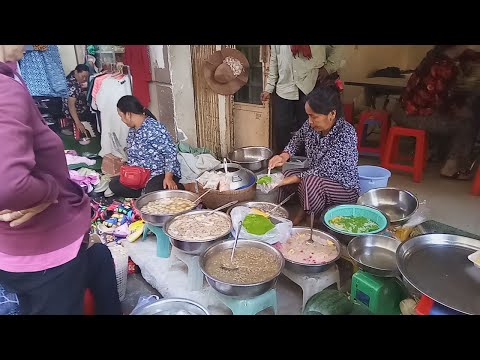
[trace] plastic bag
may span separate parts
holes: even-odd
[[[158,301],[159,301],[159,297],[156,295],[151,295],[147,296],[140,296],[136,306],[135,307],[132,311],[130,315],[138,315],[141,311],[144,308],[149,305]]]
[[[270,175],[272,181],[266,184],[260,183],[258,181],[264,177],[268,175],[265,174],[263,175],[259,175],[257,178],[257,190],[258,188],[262,193],[267,194],[278,186],[284,178],[284,175],[281,173],[275,173]]]
[[[429,207],[426,204],[426,200],[419,202],[419,206],[417,210],[407,222],[401,226],[394,229],[394,234],[399,240],[403,241],[407,240],[410,236],[414,228],[429,219],[430,211]]]
[[[265,242],[269,244],[274,244],[278,242],[285,243],[288,239],[290,237],[293,224],[290,220],[274,217],[269,217],[275,226],[274,228],[263,235],[254,235],[249,233],[242,227],[240,234],[239,239],[254,240]],[[236,236],[238,229],[239,222],[244,220],[245,216],[251,213],[251,209],[243,206],[239,206],[232,209],[231,214],[233,225],[232,235]]]

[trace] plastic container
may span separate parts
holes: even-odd
[[[468,256],[468,259],[473,262],[474,266],[480,269],[480,251],[476,251]]]
[[[370,207],[359,205],[339,205],[330,209],[325,213],[324,218],[324,222],[327,227],[336,232],[352,236],[357,236],[369,234],[375,234],[380,233],[384,231],[388,225],[388,221],[385,215],[381,212],[376,209]],[[330,220],[338,216],[353,216],[364,217],[375,222],[379,227],[379,229],[366,233],[354,233],[339,229],[334,227],[330,224]]]
[[[372,189],[386,187],[388,186],[388,181],[391,176],[391,172],[384,168],[375,166],[366,165],[362,166],[358,166],[359,177],[360,187],[360,195]]]

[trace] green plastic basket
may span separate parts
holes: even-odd
[[[375,234],[380,233],[384,231],[388,225],[388,221],[385,215],[381,212],[376,209],[370,207],[359,205],[339,205],[327,210],[324,216],[324,222],[328,228],[336,232],[347,235],[356,236],[370,234]],[[379,229],[370,232],[362,233],[354,233],[338,229],[330,224],[329,221],[338,216],[360,216],[364,217],[373,221],[379,225]]]

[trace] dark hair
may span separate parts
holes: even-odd
[[[78,64],[75,68],[76,71],[79,72],[89,72],[90,70],[88,66],[84,64]]]
[[[121,97],[117,103],[117,108],[123,113],[127,113],[129,112],[135,114],[142,115],[144,114],[156,120],[156,118],[148,109],[143,106],[137,98],[131,95],[126,95]]]
[[[334,110],[336,111],[336,118],[343,117],[343,106],[340,97],[340,92],[335,83],[331,84],[321,85],[314,89],[307,97],[306,101],[309,105],[313,112],[317,114],[327,115]]]

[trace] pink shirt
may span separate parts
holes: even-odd
[[[41,271],[65,264],[75,258],[77,255],[84,237],[83,236],[71,244],[63,248],[47,253],[38,255],[26,256],[14,256],[6,254],[0,252],[0,269],[9,272],[32,272]]]

